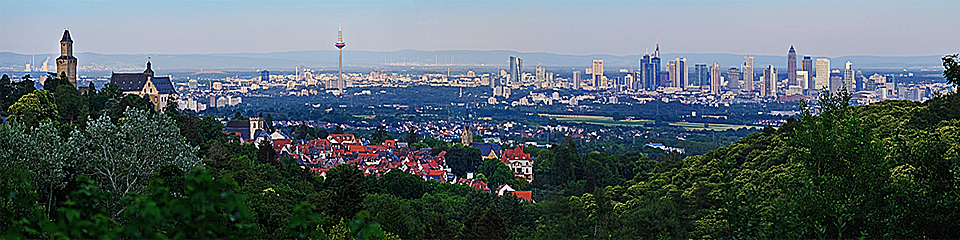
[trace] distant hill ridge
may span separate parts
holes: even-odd
[[[501,50],[484,51],[472,50],[429,51],[407,50],[384,52],[344,50],[344,67],[351,68],[379,67],[397,65],[413,66],[434,65],[471,67],[476,66],[508,66],[508,56],[514,55],[523,58],[524,71],[533,71],[534,66],[564,67],[560,69],[548,69],[552,71],[562,71],[583,70],[588,67],[593,59],[602,59],[608,71],[615,71],[621,68],[636,69],[642,55],[631,55],[621,56],[604,54],[590,55],[571,55],[536,52],[529,53]],[[292,69],[300,65],[310,68],[335,68],[337,64],[337,50],[311,50],[303,51],[260,53],[188,54],[121,54],[77,53],[81,70],[85,67],[116,71],[132,71],[142,69],[149,56],[155,69],[269,69],[273,68]],[[846,56],[830,58],[833,69],[842,68],[846,61],[851,61],[856,69],[928,69],[941,67],[940,55],[899,57],[865,56]],[[686,58],[688,66],[692,69],[694,64],[718,62],[722,68],[740,67],[744,59],[744,55],[719,53],[667,53],[661,55],[663,64],[678,57]],[[58,55],[53,53],[32,55],[7,52],[0,52],[0,67],[22,69],[32,58],[36,59],[35,65],[39,67],[47,56],[54,60]],[[762,69],[771,64],[778,69],[786,69],[786,52],[783,56],[767,55],[754,55],[754,69]],[[51,62],[47,66],[55,69],[55,63]],[[804,55],[801,51],[799,59]]]

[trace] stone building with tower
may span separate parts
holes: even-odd
[[[77,58],[73,56],[73,42],[69,32],[69,30],[65,30],[63,34],[62,38],[60,42],[61,50],[61,56],[56,59],[57,69],[57,76],[65,75],[71,84],[75,87],[77,87]]]
[[[465,146],[470,146],[473,141],[473,132],[469,126],[465,126],[461,132],[461,143]]]
[[[169,76],[155,77],[150,62],[147,62],[146,69],[141,73],[113,73],[110,79],[110,83],[117,84],[124,94],[132,94],[140,96],[151,102],[154,106],[154,110],[159,111],[166,107],[167,102],[173,100],[175,103],[178,99],[178,95]]]

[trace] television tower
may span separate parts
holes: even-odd
[[[341,95],[344,94],[345,81],[343,80],[342,73],[342,48],[345,47],[345,44],[342,40],[342,28],[340,24],[338,22],[338,43],[337,41],[335,45],[339,50],[339,65],[338,84],[337,82],[339,92]]]

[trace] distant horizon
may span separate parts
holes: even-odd
[[[545,53],[521,52],[506,50],[465,50],[431,51],[405,50],[384,52],[355,50],[344,52],[344,68],[349,69],[363,68],[398,69],[413,67],[424,69],[442,67],[463,68],[504,67],[508,65],[508,56],[514,55],[524,59],[524,69],[536,66],[547,66],[553,71],[568,71],[589,67],[593,60],[604,60],[605,65],[612,69],[617,68],[636,69],[641,55],[613,55],[605,54],[583,55],[569,55]],[[152,61],[154,70],[193,69],[290,69],[301,65],[313,69],[337,68],[337,50],[301,50],[269,53],[212,53],[180,54],[107,54],[84,52],[74,54],[79,60],[79,70],[83,72],[108,70],[121,71],[141,71],[147,61]],[[860,55],[831,57],[812,55],[814,59],[826,58],[831,60],[831,69],[841,69],[844,62],[850,60],[856,69],[942,69],[941,55],[885,57]],[[724,68],[739,67],[743,63],[745,54],[721,53],[677,53],[661,52],[662,64],[677,58],[686,58],[688,65],[718,63]],[[8,52],[0,52],[0,66],[8,71],[16,71],[23,69],[24,63],[34,62],[33,67],[38,68],[48,56],[53,60],[59,53],[37,54],[23,54]],[[777,68],[786,68],[787,55],[765,55],[751,54],[754,59],[754,67],[758,69],[771,65]]]
[[[514,52],[526,54],[548,54],[585,57],[599,55],[606,55],[618,57],[641,56],[645,54],[653,55],[653,53],[619,54],[595,53],[597,54],[571,54],[547,52],[528,52],[515,50],[501,49],[482,50],[464,49],[434,50],[426,50],[408,49],[381,51],[369,50],[345,50],[342,52],[347,53],[351,51],[358,52],[383,53],[387,53],[407,51],[433,52],[456,51],[498,52],[499,51]],[[320,51],[331,51],[336,52],[336,49],[319,49],[315,50],[298,50],[280,51],[258,52],[222,52],[200,53],[108,53],[85,51],[75,51],[74,54],[124,55],[218,55],[241,54],[269,54]],[[835,56],[831,56],[804,54],[797,54],[799,60],[806,56],[825,58],[860,57],[917,57],[942,56],[960,53],[960,49],[955,52],[951,52],[942,54],[910,55],[861,55],[855,54]],[[786,57],[788,53],[780,54],[762,54],[742,53],[720,52],[673,52],[661,51],[661,55],[666,54],[674,55],[681,54],[712,54],[735,55],[766,56],[781,56]],[[59,55],[59,52],[39,53],[26,53],[10,51],[0,51],[4,53],[11,53],[25,55],[29,55],[33,54],[40,55]]]

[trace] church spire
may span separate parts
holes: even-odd
[[[146,69],[144,71],[145,74],[149,74],[151,76],[155,75],[154,74],[154,72],[151,67],[151,63],[148,59],[148,61],[146,65]]]

